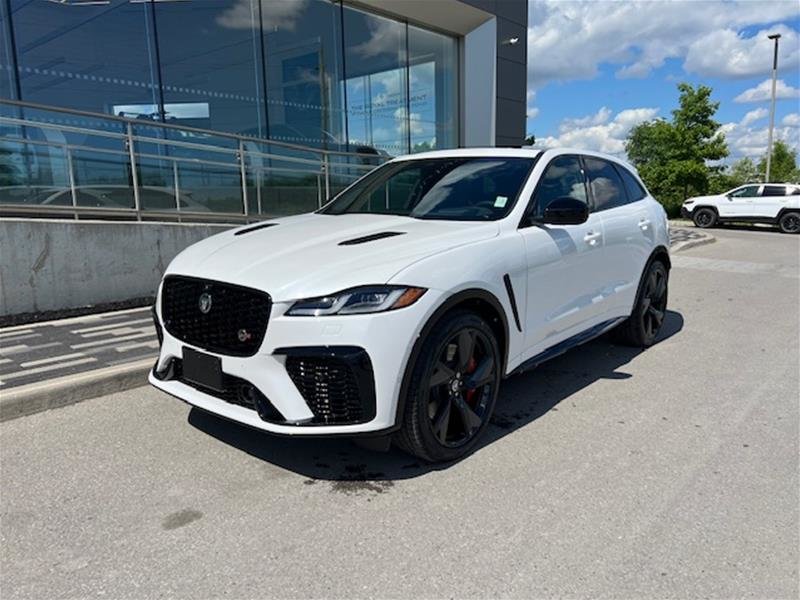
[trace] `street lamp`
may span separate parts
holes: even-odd
[[[775,111],[776,93],[777,66],[778,58],[778,41],[782,34],[770,34],[767,39],[774,40],[774,51],[772,75],[771,98],[771,105],[769,125],[768,140],[766,163],[765,183],[770,183],[770,178],[771,160],[773,141],[773,135]]]

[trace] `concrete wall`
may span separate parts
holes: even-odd
[[[227,227],[216,225],[14,219],[1,219],[0,224],[0,317],[25,313],[76,308],[89,305],[119,302],[153,295],[162,273],[172,258],[184,248]]]

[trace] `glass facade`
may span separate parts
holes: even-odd
[[[0,97],[271,139],[319,148],[389,155],[458,145],[458,52],[455,38],[329,0],[189,0],[178,2],[143,0],[107,0],[99,3],[74,0],[0,0]]]

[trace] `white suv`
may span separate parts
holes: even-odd
[[[670,262],[667,217],[630,166],[610,156],[571,150],[467,149],[424,153],[392,160],[360,179],[315,213],[275,219],[218,234],[183,251],[170,265],[159,288],[154,314],[162,347],[149,379],[154,386],[199,408],[271,433],[300,436],[331,435],[381,437],[428,461],[453,460],[470,451],[489,423],[502,377],[540,363],[616,327],[621,341],[643,348],[653,343],[665,319]]]
[[[783,233],[800,233],[800,184],[749,184],[738,187],[723,194],[690,198],[684,202],[681,211],[682,217],[692,219],[695,225],[702,228],[708,228],[722,222],[741,222],[764,223],[778,225]]]

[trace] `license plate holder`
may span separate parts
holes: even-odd
[[[221,365],[221,358],[203,353],[187,347],[183,347],[182,352],[183,361],[182,365],[183,369],[183,378],[189,382],[216,391],[220,392],[224,391],[223,376]]]

